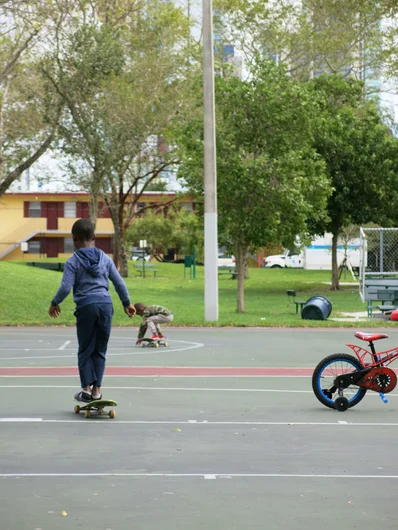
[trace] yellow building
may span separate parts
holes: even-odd
[[[74,252],[71,230],[72,226],[77,219],[89,217],[89,210],[90,194],[80,192],[72,193],[20,193],[7,193],[0,198],[0,260],[19,260],[46,257],[68,257]],[[114,229],[108,208],[102,203],[100,207],[96,227],[96,246],[108,254],[112,254]],[[140,208],[151,203],[157,203],[172,200],[176,197],[176,192],[148,192],[141,195],[139,204]],[[182,200],[187,210],[194,209],[192,198],[187,197]]]

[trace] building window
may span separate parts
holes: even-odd
[[[40,254],[40,241],[29,241],[28,244],[28,253],[33,254]]]
[[[181,210],[188,212],[192,212],[193,210],[193,204],[191,203],[182,203],[180,204]]]
[[[76,209],[76,217],[81,218],[89,218],[89,203],[85,202],[77,202]]]
[[[144,202],[140,202],[136,204],[135,209],[136,213],[139,215],[144,216],[146,212],[145,205],[146,207],[146,203]]]
[[[71,237],[66,237],[68,238],[64,238],[64,253],[66,254],[70,254],[74,253],[75,248],[74,250],[73,238]]]
[[[77,217],[76,212],[76,202],[65,202],[64,205],[64,217],[67,218],[75,218]]]
[[[33,218],[37,218],[41,217],[41,203],[39,202],[29,202],[29,213],[28,217]]]

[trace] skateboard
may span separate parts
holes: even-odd
[[[104,414],[109,415],[110,418],[115,418],[116,414],[115,410],[112,409],[107,412],[103,411],[105,407],[113,407],[118,406],[116,402],[112,400],[106,400],[103,399],[99,400],[94,400],[88,403],[80,402],[79,400],[80,405],[74,405],[74,411],[77,415],[82,411],[84,411],[84,417],[87,418],[91,416],[93,411],[94,414],[99,416]]]
[[[168,344],[166,340],[166,337],[165,337],[161,339],[144,338],[140,340],[142,340],[141,347],[153,347],[157,348],[160,346],[168,347]]]

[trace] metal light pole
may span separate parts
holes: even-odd
[[[218,250],[217,205],[216,147],[215,126],[214,68],[213,29],[213,17],[212,0],[203,0],[203,75],[204,97],[204,223],[204,229],[205,287],[204,293],[205,303],[205,313],[204,317],[206,321],[218,321],[218,272],[217,268]]]

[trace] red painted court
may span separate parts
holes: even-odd
[[[296,376],[308,377],[314,372],[312,368],[270,367],[184,367],[129,366],[113,366],[106,369],[105,375],[112,376],[133,376],[166,377],[249,377]],[[78,376],[78,371],[76,367],[69,367],[0,367],[0,376],[34,376],[38,377],[55,376]]]

